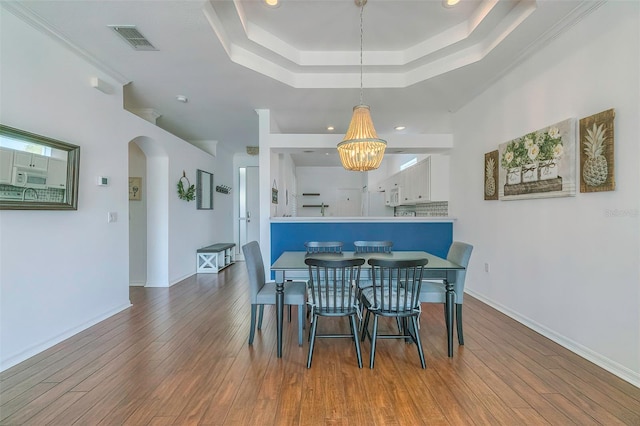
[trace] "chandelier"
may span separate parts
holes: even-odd
[[[353,115],[347,132],[342,142],[337,145],[337,149],[339,153],[342,165],[345,169],[353,171],[367,171],[377,169],[381,163],[387,143],[378,137],[371,118],[369,106],[363,104],[363,10],[367,0],[354,0],[356,5],[360,7],[360,104],[353,108]]]

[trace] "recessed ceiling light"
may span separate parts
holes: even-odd
[[[334,126],[328,126],[327,129],[328,131],[332,131],[335,130]]]
[[[442,0],[442,3],[445,8],[450,8],[458,4],[460,0]]]
[[[276,8],[280,6],[280,4],[279,0],[263,0],[263,4],[270,8]]]
[[[401,131],[399,130],[404,130],[407,128],[404,126],[396,126],[395,129],[396,130]]]
[[[188,98],[186,96],[182,95],[177,95],[176,98],[179,102],[186,103],[188,102]]]

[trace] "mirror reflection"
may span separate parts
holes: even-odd
[[[197,196],[197,209],[209,210],[213,209],[213,174],[202,170],[197,170],[197,182],[196,186]]]
[[[77,209],[77,194],[79,155],[79,147],[49,138],[6,126],[0,124],[0,209]]]

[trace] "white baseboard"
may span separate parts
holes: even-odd
[[[137,286],[143,287],[146,285],[146,281],[130,281],[129,286],[132,287],[139,287]]]
[[[128,308],[132,306],[132,303],[127,303],[100,315],[78,326],[64,332],[51,339],[42,342],[0,361],[0,372],[12,367],[23,361],[48,349],[70,337]]]
[[[180,277],[172,279],[171,282],[158,284],[159,283],[153,283],[147,282],[144,287],[165,288],[170,287],[184,280],[185,279],[195,275],[195,271],[192,273],[190,273]]]
[[[170,287],[182,281],[187,278],[191,277],[192,276],[196,274],[194,273],[190,273],[178,278],[177,278],[170,282],[169,287]]]
[[[520,314],[480,294],[468,289],[464,289],[466,293],[483,302],[533,330],[555,342],[567,349],[584,358],[635,386],[640,388],[640,373],[635,372],[624,366],[548,328],[527,317]]]

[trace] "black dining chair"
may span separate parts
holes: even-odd
[[[310,257],[304,260],[309,269],[309,277],[307,295],[307,302],[310,308],[311,319],[312,323],[307,364],[307,368],[311,367],[316,338],[350,338],[354,341],[359,369],[362,368],[362,361],[360,343],[356,321],[356,316],[360,314],[359,301],[357,295],[357,284],[360,278],[361,266],[365,261],[361,258],[355,258],[340,260],[333,260]],[[317,334],[318,323],[320,317],[349,317],[351,334]]]
[[[374,367],[375,354],[377,339],[383,338],[390,339],[400,339],[411,341],[416,344],[422,368],[426,368],[425,360],[419,333],[418,320],[420,313],[420,292],[424,267],[428,263],[428,259],[398,260],[371,258],[367,261],[372,268],[372,287],[362,289],[362,298],[365,304],[366,312],[363,323],[362,340],[367,336],[371,338],[370,368]],[[402,326],[398,334],[381,334],[378,329],[380,317],[394,317]],[[369,318],[373,314],[373,322],[372,333],[368,331]]]

